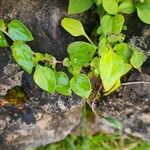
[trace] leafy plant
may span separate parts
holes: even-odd
[[[9,45],[6,36],[13,40],[13,44],[11,47],[12,55],[17,63],[29,74],[33,73],[33,79],[38,86],[42,89],[50,93],[57,92],[67,96],[71,95],[72,91],[83,98],[88,99],[93,89],[90,81],[91,81],[93,77],[101,78],[104,89],[104,93],[105,95],[109,94],[114,91],[121,86],[121,78],[128,72],[133,68],[140,69],[140,68],[147,57],[142,50],[132,47],[127,43],[123,42],[125,38],[124,32],[122,31],[126,30],[124,14],[130,14],[137,10],[137,13],[140,19],[146,23],[150,24],[150,18],[149,14],[150,6],[150,0],[137,0],[139,1],[131,0],[70,0],[69,3],[68,14],[75,14],[83,12],[87,10],[92,6],[97,6],[97,11],[100,16],[100,25],[97,29],[97,34],[99,37],[95,43],[90,39],[87,33],[86,33],[82,24],[80,20],[69,18],[64,18],[61,22],[61,26],[73,36],[77,37],[80,36],[84,36],[88,42],[82,41],[77,41],[72,43],[68,46],[68,50],[69,58],[64,58],[64,61],[59,61],[50,54],[43,54],[32,51],[27,42],[32,41],[33,37],[31,33],[23,23],[17,20],[13,20],[7,24],[1,18],[0,23],[0,47],[8,47]],[[59,63],[66,67],[72,75],[70,79],[67,74],[61,71],[57,71],[56,66]],[[38,62],[43,62],[42,65]],[[33,72],[33,68],[36,70]]]

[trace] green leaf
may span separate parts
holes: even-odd
[[[55,73],[56,77],[56,84],[57,82],[56,87],[56,91],[64,95],[68,95],[67,96],[71,95],[71,89],[69,83],[69,79],[67,75],[63,72],[57,72]]]
[[[124,1],[126,2],[122,2],[119,6],[119,11],[127,14],[130,14],[135,11],[135,7],[132,1]]]
[[[140,3],[140,2],[136,5],[137,11],[137,13],[140,19],[144,22],[148,24],[150,24],[150,0],[144,0],[144,2]]]
[[[133,54],[130,60],[130,61],[131,64],[134,68],[139,69],[146,60],[147,58],[145,54],[144,53],[144,52],[136,50],[134,50]]]
[[[102,56],[109,51],[108,43],[107,42],[107,38],[102,36],[100,39],[100,41],[98,46],[98,50],[99,56]]]
[[[33,39],[33,38],[30,32],[26,27],[24,24],[17,20],[12,20],[8,25],[8,34],[10,37],[11,38],[14,40],[23,41],[32,41]]]
[[[68,47],[68,51],[72,65],[74,66],[81,67],[83,66],[90,61],[93,57],[95,53],[96,49],[93,45],[89,44],[90,43],[83,42],[77,41],[79,42],[74,42],[69,45]]]
[[[107,35],[108,34],[117,34],[121,32],[124,22],[124,17],[122,15],[118,14],[114,16],[113,16],[106,14],[108,15],[103,16],[101,20],[101,25],[103,33],[103,34]]]
[[[2,32],[0,30],[0,47],[8,47],[8,43],[4,36]]]
[[[71,79],[70,84],[71,89],[78,95],[84,98],[88,98],[92,90],[91,88],[91,84],[89,78],[84,74],[79,74],[75,76]]]
[[[100,75],[103,83],[104,88],[106,92],[110,90],[116,83],[120,78],[122,75],[124,71],[124,63],[122,57],[121,57],[113,52],[111,49],[109,52],[108,52],[101,58],[99,68]]]
[[[83,12],[87,10],[93,5],[94,1],[92,0],[70,0],[69,3],[68,14],[75,14]]]
[[[40,65],[37,65],[36,68],[35,72],[33,77],[36,84],[42,89],[50,93],[54,93],[55,92],[56,84],[56,79],[54,71],[50,68],[49,67],[45,67]]]
[[[17,63],[23,68],[26,72],[31,73],[33,68],[33,57],[31,48],[29,46],[22,42],[16,41],[18,42],[13,42],[15,43],[11,46],[12,54]]]
[[[75,36],[80,36],[85,35],[85,32],[82,24],[79,20],[70,18],[64,18],[61,22],[61,26],[68,32],[72,35]]]
[[[103,0],[102,3],[104,8],[107,13],[112,14],[117,14],[119,10],[118,4],[117,0]]]
[[[124,127],[122,123],[118,120],[114,118],[110,117],[108,117],[104,119],[114,127],[118,129],[119,129],[120,132],[122,132]]]
[[[5,31],[6,29],[7,28],[5,23],[4,20],[0,19],[0,29],[1,31]]]
[[[118,55],[122,56],[123,59],[125,63],[128,63],[132,55],[132,51],[128,46],[126,43],[120,43],[116,45],[115,46],[113,49]]]

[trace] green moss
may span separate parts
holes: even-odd
[[[4,99],[10,103],[10,104],[20,106],[18,105],[22,105],[25,101],[27,101],[29,98],[25,92],[24,91],[22,87],[17,86],[13,88],[8,90],[7,93],[4,97]]]

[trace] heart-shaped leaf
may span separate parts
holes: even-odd
[[[54,93],[55,92],[56,84],[56,79],[54,71],[50,68],[49,67],[45,67],[40,65],[37,65],[36,68],[34,75],[34,80],[37,85],[42,89],[50,93]]]
[[[88,43],[84,42],[77,41],[79,42],[77,42],[71,43],[68,47],[68,51],[70,58],[71,62],[73,66],[82,67],[92,59],[94,55],[96,50],[95,46],[94,46]]]
[[[88,98],[92,90],[91,88],[91,84],[89,78],[84,74],[79,74],[77,75],[76,75],[71,79],[70,84],[71,89],[78,95],[84,98]]]

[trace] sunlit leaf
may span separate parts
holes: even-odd
[[[111,49],[109,52],[108,52],[101,58],[99,68],[100,74],[103,84],[104,88],[106,92],[110,90],[116,83],[120,78],[122,75],[124,71],[124,63],[122,57],[121,57],[113,52]]]
[[[68,32],[72,35],[75,36],[80,36],[85,35],[85,32],[82,24],[79,20],[70,18],[64,18],[61,22],[61,26]]]
[[[118,89],[121,85],[121,81],[119,79],[115,84],[113,88],[107,92],[103,94],[105,95],[105,96],[110,94]]]

